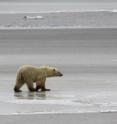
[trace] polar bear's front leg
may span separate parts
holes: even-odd
[[[41,86],[41,91],[50,91],[50,89],[46,89],[45,82],[46,82],[46,78],[45,77],[42,81]]]
[[[42,91],[50,91],[50,89],[46,89],[45,85],[46,79],[47,78],[40,78],[42,79],[38,79],[38,81],[36,83],[36,90],[37,92],[40,88],[41,90]]]

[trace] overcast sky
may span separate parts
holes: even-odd
[[[117,2],[117,0],[0,0],[0,2],[81,2],[79,3],[84,2]]]

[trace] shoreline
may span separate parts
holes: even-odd
[[[103,111],[105,112],[97,111],[83,112],[36,112],[32,113],[34,112],[30,113],[26,112],[22,113],[14,113],[4,114],[0,114],[0,116],[25,116],[36,115],[34,116],[41,115],[81,115],[85,114],[86,115],[99,114],[111,114],[109,113],[117,114],[117,110],[113,110],[115,111]]]
[[[86,31],[91,30],[117,30],[117,27],[83,27],[73,26],[75,27],[71,26],[66,27],[68,26],[64,27],[63,25],[62,27],[58,26],[60,27],[45,27],[41,28],[43,27],[37,27],[39,28],[32,27],[28,28],[28,27],[23,28],[21,27],[22,28],[16,27],[18,28],[11,28],[13,27],[9,28],[0,28],[0,30],[20,30],[18,31],[25,30],[67,30],[65,29],[70,30],[88,30]]]
[[[117,114],[115,111],[115,113],[110,112],[108,113],[96,113],[88,114],[90,113],[86,114],[88,113],[80,114],[51,114],[41,115],[43,114],[39,115],[23,115],[3,116],[0,115],[0,119],[2,124],[13,124],[17,123],[17,124],[21,123],[25,123],[32,124],[32,123],[36,124],[40,123],[41,124],[41,123],[45,124],[49,123],[47,124],[59,124],[64,122],[64,124],[78,124],[76,123],[81,124],[85,124],[83,123],[89,124],[93,124],[95,121],[95,124],[113,124],[117,123],[117,117],[116,119]]]

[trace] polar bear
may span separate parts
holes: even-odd
[[[17,72],[16,83],[14,89],[15,92],[21,92],[20,88],[26,83],[27,87],[28,87],[29,91],[39,91],[37,90],[41,89],[41,91],[50,91],[50,89],[46,89],[45,84],[47,76],[48,77],[63,76],[63,74],[57,69],[53,67],[47,66],[40,66],[40,67],[29,65],[24,65],[20,67]],[[33,83],[36,83],[36,88],[34,88]]]

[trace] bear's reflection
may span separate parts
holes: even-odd
[[[18,93],[15,93],[14,96],[18,99],[40,99],[38,100],[46,99],[46,92],[22,92]]]

